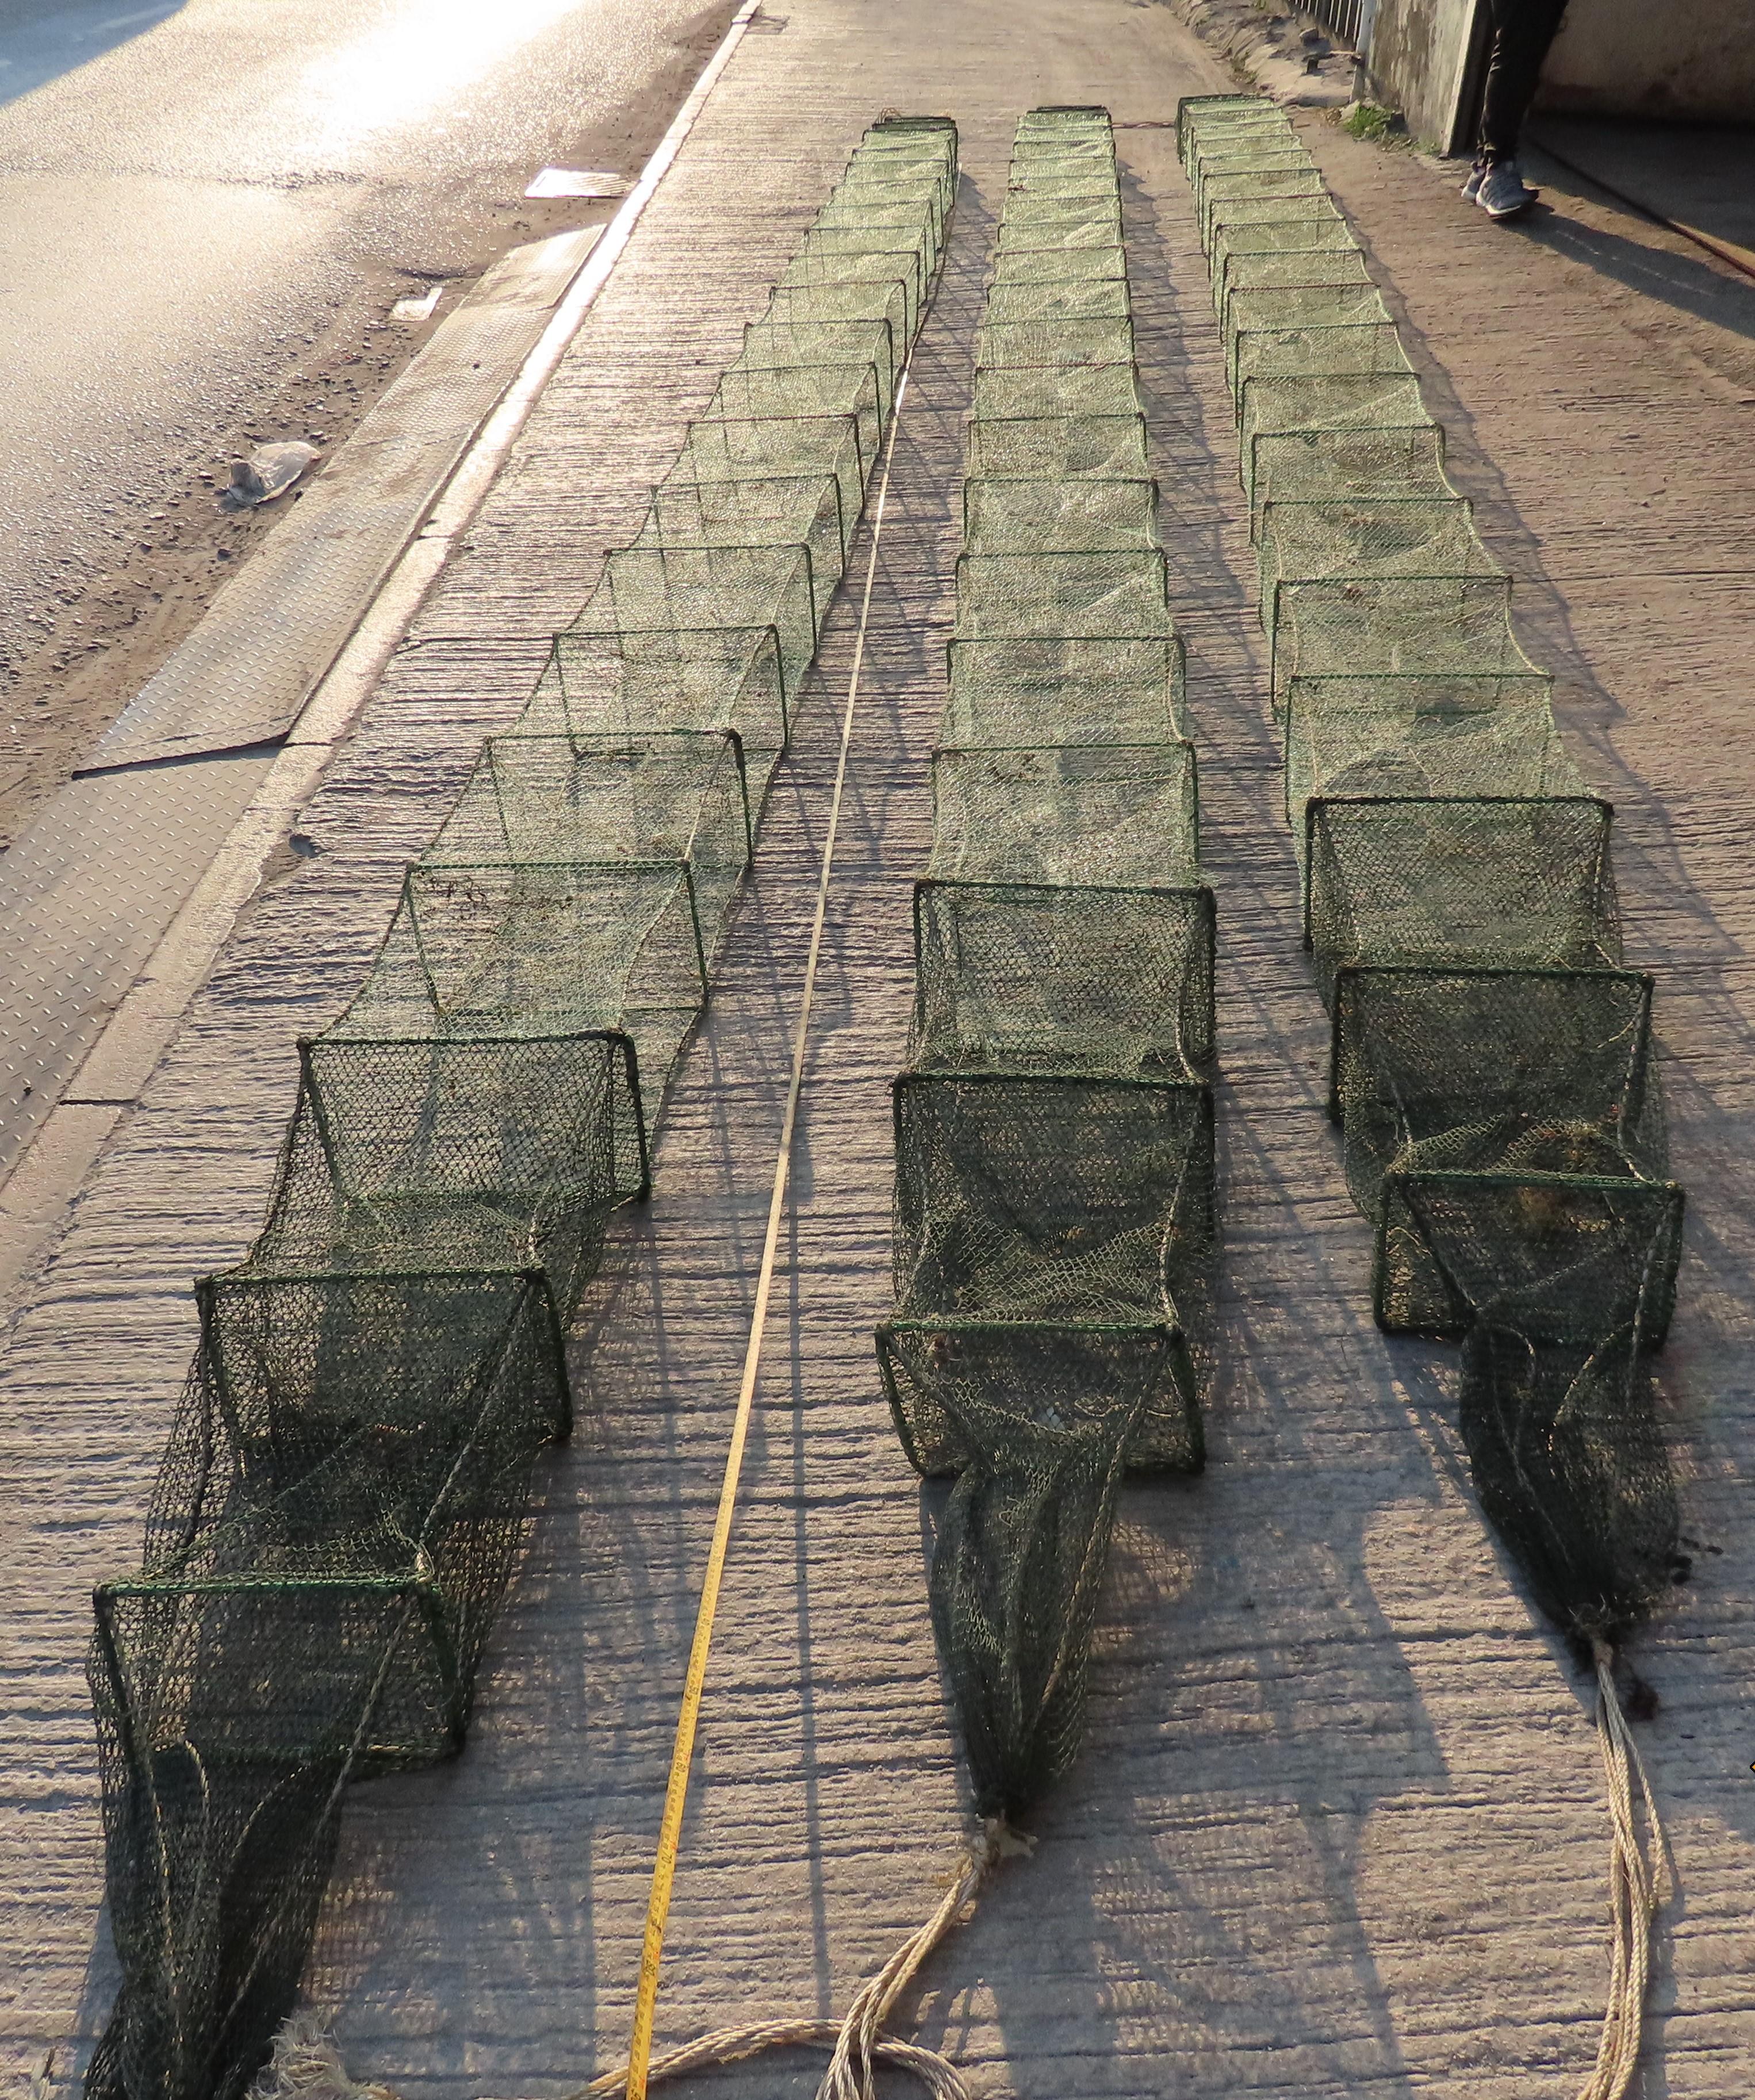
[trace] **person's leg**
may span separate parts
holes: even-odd
[[[1516,157],[1524,121],[1538,85],[1541,68],[1565,11],[1566,0],[1488,0],[1493,24],[1491,54],[1484,94],[1480,131],[1481,159],[1487,165]]]

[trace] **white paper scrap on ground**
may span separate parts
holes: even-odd
[[[436,307],[443,289],[442,283],[435,283],[424,293],[407,296],[395,302],[390,310],[392,317],[407,320],[424,320],[430,317]]]
[[[540,170],[523,193],[527,199],[573,197],[610,198],[623,196],[630,187],[626,179],[611,172],[581,171],[549,165]]]

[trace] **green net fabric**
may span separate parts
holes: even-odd
[[[1554,1621],[1579,1639],[1616,1641],[1657,1606],[1678,1573],[1678,1515],[1674,1479],[1657,1414],[1649,1364],[1636,1337],[1638,1321],[1582,1341],[1534,1342],[1515,1324],[1500,1327],[1490,1314],[1471,1330],[1463,1346],[1460,1426],[1483,1508],[1523,1570],[1537,1602]]]
[[[1287,250],[1281,246],[1263,252],[1246,248],[1234,248],[1226,257],[1225,266],[1213,289],[1222,332],[1230,336],[1232,298],[1247,293],[1321,289],[1332,293],[1347,289],[1374,289],[1361,254],[1351,245]]]
[[[1278,590],[1283,585],[1344,579],[1375,580],[1400,576],[1489,576],[1501,573],[1478,540],[1470,502],[1457,496],[1387,497],[1372,495],[1339,500],[1332,493],[1316,498],[1271,498],[1262,506],[1257,546],[1259,584],[1259,603],[1263,625],[1272,634],[1278,624]]]
[[[1545,678],[1440,678],[1387,673],[1377,679],[1330,677],[1292,679],[1286,688],[1284,751],[1286,811],[1300,848],[1307,836],[1307,812],[1313,800],[1340,801],[1352,796],[1579,797],[1584,784],[1560,741]]]
[[[1305,803],[1306,933],[1325,1004],[1331,1004],[1336,972],[1349,964],[1601,968],[1619,964],[1622,954],[1619,910],[1610,850],[1611,807],[1595,797],[1348,797]]]
[[[1515,1166],[1559,1171],[1575,1162],[1581,1171],[1665,1179],[1666,1153],[1651,1039],[1651,979],[1632,972],[1348,967],[1340,973],[1334,995],[1330,1107],[1344,1126],[1347,1180],[1361,1211],[1379,1215],[1383,1174],[1426,1167],[1495,1172]]]
[[[1523,652],[1510,623],[1510,580],[1483,561],[1456,574],[1328,576],[1277,582],[1272,591],[1268,641],[1272,690],[1277,714],[1285,717],[1292,682],[1339,678],[1360,695],[1396,677],[1467,678],[1476,683],[1516,677],[1536,681],[1547,691],[1552,682]]]
[[[915,895],[916,999],[908,1064],[912,1070],[1100,1074],[1120,1077],[1198,1078],[1214,1057],[1212,989],[1215,933],[1212,893],[1206,889],[928,880],[918,885]]]
[[[955,1477],[934,1549],[931,1597],[946,1670],[982,1812],[1021,1813],[1072,1762],[1083,1733],[1085,1670],[1117,1488],[1124,1471],[1198,1471],[1213,1227],[1213,896],[1200,879],[1196,756],[1183,730],[1183,647],[1171,621],[1140,401],[1113,135],[1105,111],[1033,111],[1019,124],[975,362],[947,699],[933,759],[934,846],[915,895],[916,999],[906,1070],[896,1083],[895,1310],[877,1335],[882,1380],[905,1452],[924,1474]]]
[[[1273,494],[1318,493],[1316,488],[1286,487],[1258,470],[1268,455],[1299,461],[1301,451],[1337,449],[1346,457],[1363,438],[1374,452],[1388,441],[1388,432],[1410,434],[1432,428],[1414,375],[1408,370],[1364,371],[1350,368],[1334,372],[1309,371],[1304,376],[1252,374],[1240,384],[1237,402],[1242,483],[1250,504],[1252,533],[1257,530],[1260,509]],[[1386,493],[1398,484],[1380,476],[1361,483],[1360,492]],[[1320,434],[1322,442],[1313,447],[1272,443]],[[1453,490],[1425,480],[1422,492],[1453,495]],[[1441,457],[1442,439],[1435,432],[1428,441]]]
[[[1197,800],[1193,746],[1175,741],[1134,746],[1108,741],[1091,745],[1021,749],[939,749],[933,762],[934,842],[928,869],[934,878],[1122,885],[1167,882],[1193,887],[1199,879],[1195,841]]]
[[[946,1339],[936,1379],[940,1407],[963,1457],[934,1540],[930,1590],[934,1622],[971,1771],[976,1810],[983,1815],[1019,1816],[1073,1765],[1084,1732],[1088,1657],[1127,1445],[1140,1422],[1171,1383],[1169,1338],[1128,1341],[1054,1330]]]
[[[955,1471],[963,1448],[941,1415],[937,1336],[1012,1330],[1097,1335],[1160,1359],[1166,1381],[1126,1445],[1131,1463],[1184,1471],[1198,1468],[1202,1448],[1185,1301],[1199,1303],[1213,1232],[1212,1113],[1210,1089],[1196,1083],[990,1070],[907,1074],[897,1087],[896,1312],[880,1335],[880,1353],[898,1429],[912,1459],[925,1472]],[[1036,1412],[1079,1401],[1040,1378],[1032,1381]]]
[[[1147,744],[1183,738],[1184,666],[1180,637],[1171,633],[1140,637],[1034,636],[1001,639],[952,641],[948,651],[950,696],[942,720],[941,742],[954,748],[1034,748],[1065,743],[1080,747],[1110,742]],[[991,508],[985,501],[971,505],[986,513]]]
[[[351,1780],[455,1754],[465,1739],[483,1643],[518,1553],[538,1451],[571,1424],[563,1336],[617,1208],[647,1191],[652,1120],[708,994],[722,938],[940,264],[957,179],[955,127],[934,118],[873,126],[666,475],[632,545],[608,556],[597,587],[553,652],[514,731],[490,739],[433,843],[407,871],[395,915],[363,985],[338,1020],[300,1049],[300,1086],[263,1231],[243,1262],[197,1286],[202,1337],[153,1494],[140,1575],[100,1590],[90,1671],[98,1722],[109,1897],[124,1983],[87,2080],[90,2100],[240,2100],[294,2001]]]
[[[968,428],[965,467],[972,478],[1013,478],[1054,484],[1068,479],[1134,479],[1148,472],[1144,418],[1131,409],[1125,413],[1023,415],[972,422]]]
[[[560,1376],[556,1334],[538,1293],[518,1283],[435,1309],[471,1315],[465,1347],[427,1339],[413,1380],[342,1379],[329,1440],[302,1414],[293,1354],[321,1365],[321,1317],[308,1326],[302,1352],[281,1351],[279,1405],[263,1406],[233,1347],[223,1369],[206,1342],[198,1354],[156,1497],[146,1563],[139,1577],[99,1589],[90,1671],[97,1723],[112,1926],[125,1975],[121,1995],[88,2074],[97,2090],[236,2096],[246,2090],[276,2027],[291,2010],[334,1846],[342,1792],[349,1780],[451,1754],[462,1742],[479,1650],[514,1564],[536,1451],[553,1427],[552,1398]]]
[[[1563,745],[1548,676],[1523,655],[1511,623],[1511,586],[1444,474],[1443,444],[1356,245],[1284,117],[1254,98],[1192,98],[1179,111],[1179,147],[1194,193],[1227,354],[1285,761],[1285,802],[1303,871],[1304,930],[1332,1025],[1330,1110],[1342,1124],[1349,1189],[1376,1229],[1374,1306],[1387,1330],[1465,1339],[1461,1423],[1484,1508],[1550,1615],[1577,1638],[1613,1639],[1648,1610],[1667,1583],[1677,1525],[1673,1485],[1652,1403],[1648,1352],[1663,1342],[1673,1306],[1683,1195],[1669,1177],[1649,977],[1624,969],[1607,804],[1592,796]]]

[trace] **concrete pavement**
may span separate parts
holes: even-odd
[[[98,1908],[100,1851],[80,1659],[90,1583],[126,1564],[195,1329],[191,1276],[236,1257],[256,1228],[293,1092],[294,1037],[338,1008],[388,917],[403,858],[426,839],[483,733],[504,726],[535,676],[548,632],[571,616],[863,126],[885,104],[957,117],[967,179],[902,423],[775,1326],[709,1691],[668,1952],[662,2042],[731,2018],[829,2010],[934,1901],[964,1812],[925,1607],[924,1497],[894,1444],[868,1335],[888,1303],[889,1078],[902,1059],[911,967],[907,892],[930,836],[927,761],[941,701],[957,544],[961,420],[987,245],[1017,114],[1043,100],[1108,102],[1121,126],[1127,231],[1174,607],[1190,649],[1189,709],[1202,763],[1203,851],[1219,896],[1220,1201],[1226,1235],[1209,1472],[1126,1497],[1101,1617],[1086,1754],[1036,1828],[1037,1853],[1008,1869],[935,1961],[917,2008],[980,2095],[1381,2095],[1532,2100],[1582,2083],[1606,1974],[1606,1817],[1586,1685],[1495,1551],[1453,1423],[1453,1361],[1370,1325],[1369,1229],[1349,1204],[1323,1109],[1325,1025],[1300,943],[1228,406],[1188,193],[1164,127],[1179,95],[1228,83],[1166,10],[1100,0],[809,0],[777,33],[746,38],[471,529],[298,826],[315,849],[266,886],[228,943],[183,1028],[111,1132],[3,1360],[9,1528],[0,1541],[7,1709],[24,1732],[0,1778],[0,2032],[21,2069],[53,2041],[84,2045],[107,2010],[113,1968]],[[1594,786],[1614,798],[1629,957],[1658,971],[1675,1169],[1691,1194],[1674,1338],[1662,1365],[1695,1576],[1633,1658],[1662,1701],[1642,1733],[1684,1891],[1667,1917],[1647,2088],[1675,2100],[1742,2100],[1755,2072],[1755,1555],[1745,1484],[1755,1446],[1754,768],[1744,735],[1748,413],[1685,343],[1655,355],[1627,287],[1551,245],[1493,227],[1413,158],[1314,131],[1325,173],[1367,243],[1483,530],[1519,579],[1517,615],[1530,651],[1555,671],[1571,748]],[[624,2040],[669,1736],[708,1534],[778,1125],[855,609],[840,604],[780,776],[708,1026],[692,1048],[659,1136],[650,1211],[622,1222],[573,1342],[582,1424],[545,1473],[530,1551],[483,1674],[478,1720],[454,1767],[362,1790],[310,1980],[358,2075],[432,2100],[561,2093],[611,2062]],[[805,2097],[821,2067],[797,2058],[717,2076],[714,2089]]]

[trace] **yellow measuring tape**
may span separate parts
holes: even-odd
[[[812,1005],[896,434],[909,373],[906,365],[897,379],[875,513],[855,648],[842,721],[838,765],[819,876],[816,905],[760,1272],[739,1398],[688,1664],[658,1846],[640,1967],[626,2089],[627,2100],[646,2100],[664,1939],[676,1870],[681,1830],[712,1636],[727,1554],[759,1370],[800,1094]]]

